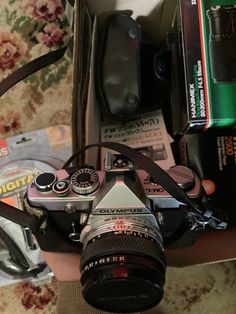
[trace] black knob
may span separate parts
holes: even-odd
[[[38,191],[43,193],[51,191],[53,186],[57,180],[57,178],[55,174],[51,173],[43,173],[39,175],[35,178],[35,184],[36,188]]]

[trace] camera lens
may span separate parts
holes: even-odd
[[[95,237],[88,242],[81,256],[81,282],[83,286],[83,294],[86,301],[94,307],[101,310],[110,312],[131,313],[148,309],[159,303],[163,296],[163,288],[165,281],[165,259],[160,234],[157,241],[146,233],[134,232],[111,232],[101,234]]]
[[[215,83],[231,83],[236,82],[236,6],[215,6],[208,10],[207,14],[209,21],[210,34],[209,39],[210,61],[211,66],[212,78]]]

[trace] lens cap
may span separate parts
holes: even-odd
[[[152,308],[160,302],[164,293],[162,286],[158,284],[156,279],[157,271],[154,276],[147,268],[140,268],[132,269],[124,267],[114,268],[100,270],[94,274],[90,273],[91,280],[87,280],[83,290],[83,296],[87,303],[98,309],[103,311],[125,313],[132,313],[146,310]],[[159,271],[160,283],[163,282],[163,274]]]

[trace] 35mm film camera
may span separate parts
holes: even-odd
[[[75,251],[81,253],[80,267],[84,298],[90,305],[102,310],[112,312],[131,313],[148,309],[158,304],[163,295],[163,288],[165,281],[165,264],[164,247],[171,245],[177,247],[191,245],[198,231],[204,229],[206,225],[223,230],[228,225],[221,219],[216,217],[213,211],[209,208],[199,180],[195,174],[189,169],[181,166],[174,167],[165,172],[150,159],[139,152],[124,145],[113,143],[102,143],[89,146],[103,146],[121,153],[115,154],[108,153],[105,163],[105,171],[96,171],[91,167],[87,166],[76,169],[70,166],[72,158],[65,164],[64,168],[53,173],[42,173],[29,185],[25,198],[25,209],[30,214],[30,218],[37,217],[38,224],[34,223],[26,216],[42,249],[50,251]]]

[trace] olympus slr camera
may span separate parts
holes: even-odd
[[[164,247],[178,247],[192,245],[198,229],[203,229],[206,223],[191,211],[189,207],[178,201],[161,186],[158,181],[144,170],[135,168],[134,163],[122,154],[114,154],[108,153],[106,158],[104,171],[97,171],[88,166],[77,169],[70,167],[50,173],[42,173],[29,185],[26,198],[28,211],[36,211],[41,209],[58,229],[65,239],[75,245],[76,251],[81,253],[81,260],[80,267],[84,298],[90,305],[101,310],[112,312],[131,313],[148,309],[159,303],[163,295],[163,288],[165,281],[165,264]],[[181,166],[176,166],[169,169],[166,175],[197,204],[204,204],[206,200],[198,177],[188,168]],[[64,241],[55,241],[50,248],[50,235],[43,244],[45,250],[63,251]]]

